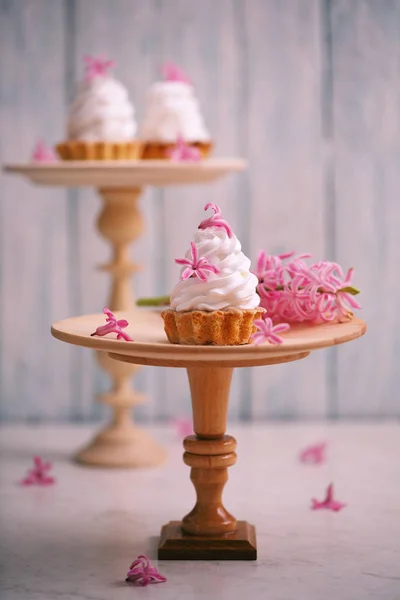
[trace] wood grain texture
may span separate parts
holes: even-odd
[[[336,392],[335,407],[337,416],[386,416],[400,414],[400,406],[398,392],[400,349],[400,315],[396,304],[400,289],[398,272],[400,261],[400,213],[398,200],[400,183],[400,2],[385,0],[378,2],[371,0],[349,2],[338,0],[332,4],[332,66],[334,74],[333,96],[336,257],[341,264],[356,267],[356,284],[362,291],[363,315],[369,324],[369,335],[355,348],[344,348],[337,355]]]
[[[184,254],[207,201],[219,203],[232,223],[245,251],[254,260],[261,247],[273,253],[295,248],[354,267],[370,335],[356,345],[310,356],[306,361],[267,369],[241,370],[234,372],[229,417],[241,419],[400,415],[397,397],[400,319],[397,313],[400,211],[398,205],[400,142],[400,0],[192,0],[99,0],[90,2],[81,0],[0,0],[0,150],[2,163],[26,160],[38,136],[50,143],[63,139],[67,100],[71,100],[82,73],[82,56],[103,53],[117,60],[116,76],[128,87],[141,121],[146,89],[157,77],[160,64],[170,58],[190,73],[206,122],[216,142],[215,156],[242,156],[249,159],[249,171],[208,185],[146,190],[140,201],[146,224],[146,234],[132,247],[131,258],[144,267],[133,279],[139,296],[161,295],[171,290],[179,274],[173,259]],[[90,352],[56,343],[48,336],[48,323],[69,315],[101,312],[108,294],[108,277],[94,266],[108,261],[110,248],[97,234],[94,224],[102,205],[94,190],[34,187],[15,176],[0,174],[0,235],[1,419],[101,419],[104,409],[93,401],[94,394],[109,389]],[[153,399],[139,408],[137,417],[146,421],[190,413],[189,391],[183,370],[147,367],[136,377],[135,386]]]
[[[25,420],[66,419],[70,417],[77,399],[70,349],[60,347],[49,338],[49,328],[53,319],[71,313],[70,294],[68,283],[70,240],[68,225],[66,194],[62,189],[38,189],[19,178],[0,174],[0,188],[1,194],[0,217],[1,270],[0,275],[1,332],[0,417]],[[42,137],[48,144],[59,135],[65,113],[64,56],[64,5],[50,0],[36,0],[32,2],[12,2],[1,0],[0,5],[0,158],[2,163],[28,159],[35,143]]]
[[[320,259],[324,258],[325,248],[323,185],[323,141],[321,135],[321,77],[322,69],[320,1],[291,1],[289,11],[287,3],[277,0],[270,2],[257,1],[246,4],[245,18],[250,68],[247,105],[244,117],[247,121],[247,152],[250,165],[248,193],[242,200],[248,215],[249,252],[254,261],[261,248],[272,254],[295,250],[300,253],[308,252]],[[305,362],[275,368],[269,372],[258,369],[254,370],[246,396],[247,403],[245,415],[249,418],[278,417],[288,418],[325,416],[327,409],[327,400],[325,371],[327,357],[323,354],[317,353]]]

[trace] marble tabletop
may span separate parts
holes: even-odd
[[[152,428],[152,433],[168,450],[168,460],[163,467],[140,470],[102,470],[78,466],[70,461],[70,453],[89,438],[87,427],[1,427],[0,435],[0,600],[122,600],[145,597],[166,600],[235,599],[290,600],[400,600],[400,422],[377,424],[332,423],[328,424],[276,424],[228,427],[238,441],[238,463],[231,470],[224,497],[226,507],[236,516],[257,525],[258,560],[254,562],[156,562],[155,557],[160,527],[169,520],[181,518],[194,504],[194,491],[189,480],[189,469],[183,464],[181,440],[171,426]],[[168,579],[166,583],[140,588],[125,583],[124,578],[131,561],[142,553],[148,554]],[[49,488],[17,486],[36,453],[52,461],[56,484]],[[300,448],[322,440],[328,440],[328,461],[320,466],[302,465],[297,457]],[[310,497],[322,498],[329,482],[334,482],[337,499],[349,504],[339,513],[310,510]]]

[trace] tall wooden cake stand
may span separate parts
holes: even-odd
[[[175,560],[255,560],[257,553],[254,526],[244,521],[238,521],[222,505],[222,492],[228,477],[227,468],[236,462],[236,440],[231,436],[225,434],[230,385],[234,368],[278,364],[303,359],[313,350],[355,340],[366,332],[365,322],[355,318],[348,322],[340,324],[328,324],[296,327],[284,334],[284,343],[279,346],[265,345],[227,346],[185,346],[169,344],[164,333],[161,316],[157,315],[148,323],[131,323],[127,330],[136,342],[126,342],[108,338],[98,338],[89,336],[104,319],[101,314],[67,319],[52,326],[52,335],[62,341],[106,352],[114,359],[124,364],[161,366],[186,368],[190,385],[193,413],[194,435],[187,436],[183,443],[185,451],[183,457],[185,464],[191,467],[191,479],[196,490],[197,502],[193,510],[180,521],[171,521],[162,528],[158,552],[158,559]],[[129,320],[130,314],[122,313],[118,316]]]
[[[162,161],[95,161],[36,163],[5,166],[6,171],[23,175],[36,184],[56,186],[96,186],[104,205],[96,223],[101,235],[109,241],[112,247],[112,259],[110,263],[99,267],[111,275],[111,291],[107,306],[113,311],[128,310],[132,313],[130,317],[132,324],[139,319],[151,319],[151,315],[136,314],[135,302],[131,284],[131,276],[139,267],[129,259],[129,245],[143,233],[143,220],[137,203],[145,185],[160,186],[190,184],[201,184],[213,181],[232,172],[244,170],[246,162],[239,159],[219,159],[215,158],[193,163]],[[112,390],[99,396],[98,400],[111,406],[113,413],[112,422],[103,430],[83,449],[77,453],[76,459],[82,463],[107,467],[139,467],[159,464],[164,458],[165,452],[146,432],[133,425],[132,407],[144,401],[145,397],[131,388],[130,380],[140,367],[136,364],[112,361],[106,353],[96,355],[101,366],[112,379]]]

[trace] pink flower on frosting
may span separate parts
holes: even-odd
[[[27,474],[21,482],[20,481],[21,485],[28,486],[33,485],[46,486],[51,485],[55,483],[55,479],[48,475],[48,471],[52,468],[52,464],[49,462],[45,462],[40,456],[35,456],[33,460],[34,460],[34,467],[28,470]]]
[[[147,556],[143,555],[139,555],[137,559],[132,563],[127,574],[126,581],[134,583],[141,586],[146,586],[149,584],[164,582],[168,580],[158,572],[157,568],[151,565]]]
[[[101,326],[97,327],[96,331],[90,335],[93,336],[104,336],[110,333],[117,333],[117,340],[123,339],[126,341],[134,341],[127,333],[123,331],[129,324],[125,319],[117,320],[113,313],[106,307],[103,311],[106,316],[106,325]]]
[[[43,140],[39,140],[35,145],[31,155],[31,159],[35,162],[56,162],[57,160],[56,156],[51,148],[47,147]]]
[[[189,84],[191,83],[185,72],[172,62],[167,62],[162,66],[161,71],[163,77],[165,81],[174,82],[180,82],[184,83]]]
[[[230,239],[233,235],[233,231],[232,229],[225,219],[222,218],[220,206],[212,203],[208,203],[203,210],[207,211],[210,207],[215,213],[210,217],[202,221],[199,226],[199,229],[206,229],[210,227],[216,227],[223,228],[226,232]]]
[[[89,56],[85,56],[83,59],[86,64],[85,69],[85,77],[88,82],[99,76],[103,76],[108,75],[108,71],[115,66],[115,61],[106,59],[102,56],[96,57]]]
[[[325,450],[327,445],[326,442],[321,442],[307,447],[300,451],[299,455],[299,459],[301,463],[316,464],[322,464],[326,462]]]
[[[208,281],[208,271],[217,274],[221,271],[216,266],[212,264],[204,257],[198,257],[198,250],[195,243],[191,241],[191,259],[184,258],[182,259],[175,259],[176,263],[183,266],[186,266],[181,275],[181,279],[185,280],[191,277],[198,277],[201,281],[206,282]]]
[[[177,138],[175,146],[170,150],[168,151],[168,155],[171,160],[176,161],[191,161],[195,162],[200,161],[202,157],[201,153],[199,149],[186,143],[181,134]]]
[[[330,484],[326,491],[326,496],[323,501],[319,501],[314,498],[311,499],[311,510],[326,509],[336,512],[340,511],[340,510],[346,506],[346,504],[333,499],[333,484]]]
[[[258,330],[251,336],[252,342],[256,345],[266,342],[273,344],[279,344],[283,343],[283,340],[278,334],[289,329],[290,325],[286,323],[281,323],[274,326],[272,320],[267,317],[255,320],[254,323]]]

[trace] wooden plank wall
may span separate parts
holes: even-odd
[[[132,256],[145,267],[134,279],[137,295],[167,293],[176,281],[178,271],[172,259],[184,254],[206,202],[218,202],[234,226],[246,252],[254,259],[261,247],[273,252],[294,249],[355,266],[369,332],[363,340],[332,351],[320,352],[297,364],[238,371],[235,376],[230,409],[231,419],[374,417],[400,416],[398,397],[400,318],[397,310],[400,214],[398,206],[400,143],[400,0],[165,0],[0,0],[0,162],[26,161],[38,136],[54,143],[63,137],[66,109],[82,71],[82,55],[104,53],[117,61],[116,75],[128,86],[139,118],[143,115],[145,91],[166,59],[174,60],[190,73],[207,122],[216,140],[216,154],[249,157],[249,171],[209,186],[146,190],[140,203],[146,220],[146,235],[132,247]],[[90,352],[53,341],[48,332],[50,322],[69,315],[100,311],[107,296],[107,276],[93,268],[108,259],[109,249],[93,228],[101,204],[93,190],[38,189],[17,178],[0,174],[0,419],[87,421],[104,417],[104,408],[93,402],[93,395],[107,387],[107,379],[97,368]],[[142,420],[164,419],[189,412],[188,389],[184,371],[146,368],[135,381],[152,399],[137,412]]]

